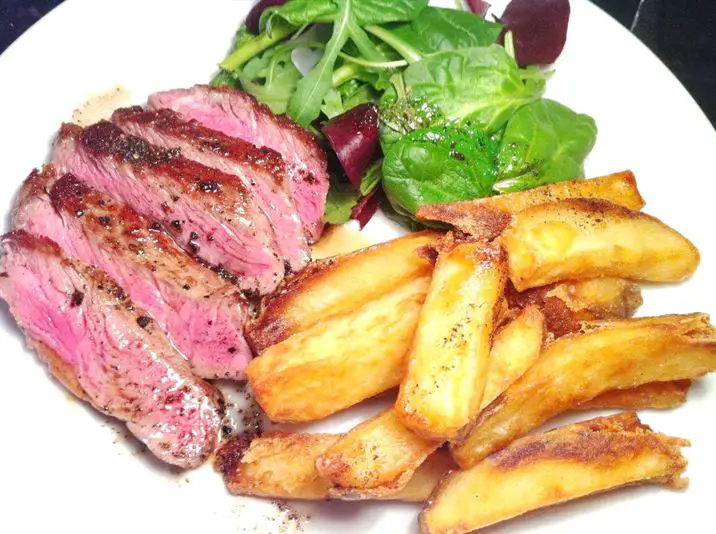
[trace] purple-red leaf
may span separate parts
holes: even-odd
[[[554,63],[561,53],[566,43],[568,25],[570,14],[570,5],[569,0],[512,0],[505,10],[500,21],[506,29],[513,32],[515,47],[516,60],[521,66],[530,65],[544,65]]]
[[[358,201],[357,205],[353,208],[351,218],[358,221],[361,230],[370,221],[377,211],[383,199],[382,189],[379,186],[367,195],[363,197]]]
[[[478,14],[484,18],[492,5],[482,0],[466,0],[469,8],[472,12]]]
[[[260,31],[260,19],[264,10],[268,8],[285,4],[289,0],[260,0],[251,10],[246,19],[245,23],[249,31],[254,34],[258,34]]]
[[[322,131],[336,154],[349,180],[356,190],[360,188],[361,179],[369,165],[380,156],[378,109],[373,103],[367,103],[356,107],[328,122],[322,127]]]

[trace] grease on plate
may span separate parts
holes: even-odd
[[[350,223],[345,225],[331,227],[324,235],[319,242],[312,246],[312,259],[317,260],[341,254],[349,253],[375,244],[376,243]]]
[[[96,95],[90,97],[76,109],[72,113],[72,122],[84,127],[90,125],[103,119],[109,119],[114,110],[121,107],[125,107],[132,104],[130,92],[124,86],[119,85],[103,93]]]

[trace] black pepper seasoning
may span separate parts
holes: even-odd
[[[78,291],[74,291],[74,292],[71,297],[71,307],[76,307],[80,306],[83,302],[84,298],[84,294],[82,292]]]
[[[141,316],[137,318],[137,324],[143,329],[147,327],[150,323],[152,321],[150,317],[145,316]]]

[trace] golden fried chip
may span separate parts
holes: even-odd
[[[716,369],[716,333],[713,328],[698,321],[698,316],[670,316],[665,318],[651,318],[620,322],[609,327],[596,328],[588,332],[566,336],[548,345],[534,365],[481,413],[452,445],[453,456],[463,468],[470,467],[557,415],[580,405],[608,391],[632,388],[648,383],[698,378]]]
[[[688,463],[681,453],[681,448],[690,445],[688,441],[655,433],[641,423],[634,412],[579,423],[544,433],[521,438],[468,470],[452,472],[441,484],[420,517],[422,534],[464,534],[516,517],[528,512],[600,492],[638,483],[662,484],[675,488],[684,488],[687,482],[681,477]]]
[[[572,199],[535,206],[517,214],[509,228],[499,237],[508,254],[510,279],[518,291],[567,280],[607,277],[614,277],[653,282],[678,282],[690,276],[699,265],[699,252],[687,239],[655,218],[602,200]]]

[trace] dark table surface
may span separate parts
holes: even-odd
[[[593,0],[631,30],[655,52],[678,77],[699,103],[712,122],[716,126],[716,0],[691,0],[680,2],[669,0]],[[43,15],[61,2],[61,0],[0,0],[0,52],[4,51],[10,44]]]

